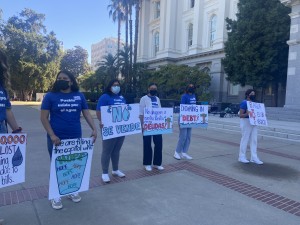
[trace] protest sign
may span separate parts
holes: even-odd
[[[180,128],[192,128],[196,127],[207,128],[208,124],[208,105],[194,105],[180,104],[180,112],[179,116],[180,118],[179,122]]]
[[[21,134],[1,134],[0,137],[0,188],[20,183],[25,182],[25,161],[26,143],[27,135],[23,133]]]
[[[268,126],[265,110],[265,107],[263,103],[259,103],[247,101],[247,109],[249,113],[249,120],[251,125],[266,126]]]
[[[172,133],[173,123],[173,108],[145,108],[144,110],[144,114],[143,135],[145,136],[150,135],[165,134]]]
[[[117,137],[141,133],[141,123],[139,117],[139,104],[125,104],[123,105],[101,106],[101,118],[103,125],[102,132],[102,136],[103,140],[105,140]]]
[[[93,149],[94,144],[92,138],[80,138],[76,139],[67,139],[61,140],[61,145],[53,147],[51,164],[50,171],[49,198],[50,199],[58,198],[58,197],[71,194],[75,192],[80,192],[85,191],[89,189],[89,182]]]

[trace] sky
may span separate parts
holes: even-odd
[[[91,49],[91,45],[100,41],[105,38],[113,37],[117,37],[117,23],[114,23],[109,16],[109,12],[107,8],[111,0],[0,0],[0,7],[3,11],[2,19],[6,20],[10,17],[18,14],[25,8],[30,8],[38,13],[45,14],[45,18],[44,25],[46,26],[47,32],[54,31],[58,40],[63,42],[64,49],[71,49],[78,45],[87,50],[89,54],[89,61],[90,63]]]

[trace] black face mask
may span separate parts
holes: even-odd
[[[192,87],[189,87],[188,89],[188,93],[192,93],[192,95],[195,91],[196,90]]]
[[[255,101],[255,95],[250,95],[249,98],[251,101]]]
[[[149,92],[151,96],[156,96],[157,94],[157,90],[150,90]]]
[[[63,80],[57,80],[55,86],[56,84],[57,89],[62,90],[67,90],[70,86],[69,85],[69,81]]]

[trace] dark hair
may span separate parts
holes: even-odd
[[[195,85],[193,83],[189,83],[186,87],[185,89],[185,93],[188,93],[188,88],[189,90],[190,85],[193,85],[195,90]]]
[[[245,93],[245,97],[247,100],[247,98],[250,94],[250,93],[255,90],[252,89],[248,89]]]
[[[0,51],[0,85],[4,88],[10,88],[10,75],[8,71],[8,65],[7,58],[3,51],[1,49]]]
[[[113,95],[112,90],[111,92],[111,88],[115,82],[118,82],[121,87],[120,81],[118,79],[114,79],[110,81],[106,87],[104,93],[108,94],[109,95]],[[121,91],[117,94],[120,95],[121,95]]]
[[[72,73],[66,70],[63,70],[59,71],[56,77],[56,79],[52,87],[51,93],[52,92],[60,92],[60,91],[57,86],[56,83],[58,76],[62,73],[67,75],[71,81],[72,82],[71,89],[72,92],[77,92],[79,91],[79,87],[75,77]]]
[[[157,83],[153,83],[155,82],[151,83],[148,85],[148,89],[149,88],[153,85],[155,85],[157,87],[158,86]]]

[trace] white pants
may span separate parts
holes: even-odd
[[[240,121],[240,125],[242,133],[242,137],[240,143],[239,159],[246,159],[246,156],[247,146],[250,138],[250,140],[251,160],[255,160],[258,159],[257,154],[257,126],[251,125],[248,118],[241,118]]]

